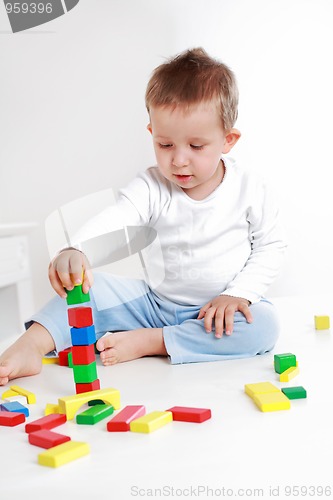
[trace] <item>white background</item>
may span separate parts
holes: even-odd
[[[82,0],[72,11],[52,22],[25,32],[12,34],[4,7],[0,5],[0,223],[37,221],[39,225],[30,235],[32,269],[36,307],[41,306],[53,293],[47,279],[48,254],[44,229],[45,218],[53,211],[65,203],[102,189],[122,187],[139,171],[154,163],[153,151],[149,134],[146,130],[147,116],[144,104],[145,86],[152,70],[167,58],[190,47],[203,46],[211,55],[225,61],[236,73],[240,89],[239,126],[243,137],[232,153],[247,169],[260,170],[276,188],[289,241],[288,258],[279,277],[268,293],[273,296],[330,292],[333,275],[331,260],[333,245],[331,225],[332,202],[331,175],[332,88],[333,4],[330,0]]]

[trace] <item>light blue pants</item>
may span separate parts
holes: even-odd
[[[144,281],[121,278],[105,273],[95,272],[94,277],[94,284],[90,291],[91,302],[86,304],[92,307],[97,340],[108,331],[133,330],[139,328],[162,328],[165,346],[172,364],[209,361],[249,357],[271,351],[278,339],[279,324],[274,306],[265,299],[250,306],[254,322],[248,323],[242,313],[236,311],[234,319],[234,330],[231,336],[224,335],[218,340],[214,335],[214,329],[210,334],[206,333],[203,320],[196,320],[200,306],[186,306],[163,300],[152,291]],[[42,324],[52,335],[58,352],[71,345],[70,332],[67,313],[68,306],[66,300],[56,296],[25,323],[27,329],[34,321]]]

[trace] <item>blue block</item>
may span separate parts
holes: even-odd
[[[73,346],[78,345],[90,345],[95,343],[96,341],[96,335],[94,325],[91,325],[91,326],[79,328],[72,327],[70,330],[71,334],[71,338],[72,344]]]
[[[2,403],[0,407],[1,411],[7,411],[11,412],[24,413],[24,414],[27,418],[29,415],[29,409],[22,405],[21,403],[17,402],[10,402],[6,403]]]

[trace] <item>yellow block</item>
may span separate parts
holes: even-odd
[[[10,389],[6,391],[1,395],[2,399],[6,399],[6,398],[14,396],[18,396],[19,395],[18,392],[14,391]]]
[[[20,387],[16,385],[12,385],[14,386],[10,386],[10,390],[11,389],[19,394],[27,397],[28,403],[29,404],[37,403],[36,402],[36,398],[35,394]]]
[[[283,410],[290,409],[290,401],[287,396],[286,396],[285,396],[281,391],[263,394],[256,394],[253,399],[255,403],[261,411],[265,412]]]
[[[319,330],[323,330],[331,328],[330,327],[330,317],[328,316],[316,316],[314,317],[315,323],[315,329]]]
[[[92,400],[98,399],[103,401],[103,402],[113,406],[116,411],[120,408],[120,394],[118,390],[111,388],[107,388],[83,393],[65,397],[59,399],[59,413],[66,414],[68,420],[73,419],[77,411],[83,404],[87,403]]]
[[[274,392],[278,392],[281,390],[269,382],[263,382],[259,383],[247,384],[245,386],[245,393],[247,394],[253,399],[256,394],[265,394]]]
[[[165,425],[173,420],[172,412],[166,411],[155,411],[130,422],[130,430],[134,432],[147,433],[152,432]]]
[[[73,441],[69,441],[49,449],[46,451],[38,455],[38,463],[45,466],[52,467],[58,467],[90,453],[90,448],[88,443]]]
[[[49,402],[46,406],[44,413],[45,415],[54,414],[59,414],[59,405],[57,404],[49,404]]]
[[[297,366],[295,367],[291,367],[280,374],[280,382],[287,382],[289,381],[297,375],[299,374],[299,367]]]
[[[42,364],[59,364],[59,358],[57,357],[43,357],[42,362]]]

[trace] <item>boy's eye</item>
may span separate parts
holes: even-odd
[[[201,145],[194,145],[192,144],[190,145],[192,149],[199,150],[203,149],[203,146]]]
[[[166,144],[160,143],[158,144],[160,148],[165,149],[172,147],[172,144]]]

